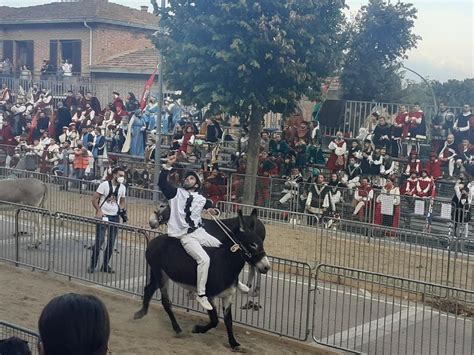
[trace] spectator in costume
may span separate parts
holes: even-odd
[[[355,207],[353,213],[354,216],[358,216],[360,221],[368,221],[367,217],[370,217],[371,209],[372,202],[374,197],[374,192],[367,178],[363,177],[361,180],[359,187],[355,190],[354,197]]]
[[[405,105],[401,105],[397,114],[393,120],[392,128],[391,132],[392,144],[392,156],[397,157],[401,154],[403,154],[402,144],[402,140],[405,139],[408,134],[408,124],[407,126],[408,113]]]
[[[315,183],[310,186],[305,206],[306,206],[306,213],[313,214],[320,218],[324,215],[326,209],[329,205],[327,194],[327,185],[324,180],[324,175],[318,175]]]
[[[466,137],[462,142],[461,146],[459,148],[459,153],[456,158],[456,164],[460,169],[464,169],[469,175],[474,176],[474,145],[470,144],[469,140]]]
[[[470,127],[470,121],[472,114],[471,109],[469,104],[464,104],[463,108],[463,112],[458,115],[454,120],[453,129],[454,137],[456,145],[457,146],[462,143],[462,139],[469,139]]]
[[[306,150],[307,164],[310,165],[316,164],[321,165],[325,165],[326,163],[321,147],[321,144],[315,140],[314,145],[311,141],[308,145]]]
[[[343,180],[349,189],[353,189],[359,186],[360,177],[362,176],[362,171],[355,157],[350,157],[348,163],[348,164],[345,170],[345,176]]]
[[[430,159],[428,163],[427,162],[426,170],[428,171],[428,175],[432,177],[434,181],[435,181],[441,177],[442,175],[441,167],[441,163],[439,159],[437,154],[433,152],[430,157]]]
[[[385,117],[381,115],[378,120],[378,124],[376,126],[374,130],[373,138],[373,142],[376,147],[381,147],[390,148],[391,144],[391,131],[392,131],[391,127],[386,121]]]
[[[442,166],[448,166],[448,173],[450,178],[452,178],[454,173],[456,157],[457,156],[457,152],[454,135],[453,134],[449,134],[446,141],[443,146],[438,155],[440,161]]]
[[[435,186],[432,178],[428,175],[428,170],[424,169],[423,168],[421,176],[417,181],[415,194],[417,197],[424,198],[434,198],[435,192]]]
[[[384,226],[394,228],[398,228],[399,223],[400,211],[400,189],[396,187],[392,179],[388,179],[386,183],[382,188],[380,193],[376,200],[375,213],[375,219],[374,217],[375,224],[380,224]]]
[[[454,119],[454,114],[449,110],[447,106],[444,102],[440,102],[437,113],[432,120],[431,129],[431,135],[433,150],[438,152],[443,146],[448,134],[449,134],[453,127]]]
[[[329,143],[328,147],[331,152],[330,156],[327,162],[327,168],[331,170],[332,172],[336,172],[344,169],[345,165],[345,158],[347,146],[345,141],[343,137],[343,133],[339,130],[336,134],[336,139],[335,139]]]
[[[406,120],[408,127],[408,133],[407,138],[408,140],[407,151],[409,154],[412,150],[412,145],[415,144],[415,150],[418,156],[420,152],[420,142],[426,140],[426,126],[424,114],[419,104],[415,102],[413,109],[409,114]]]

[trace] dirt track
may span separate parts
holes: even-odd
[[[176,309],[177,318],[184,331],[184,338],[175,338],[168,318],[160,306],[152,305],[149,314],[141,320],[136,321],[132,320],[134,312],[139,309],[140,305],[139,301],[102,291],[96,288],[79,285],[71,282],[55,279],[48,275],[38,272],[33,272],[5,265],[0,263],[0,319],[34,330],[37,326],[37,321],[42,310],[49,300],[55,296],[69,292],[94,294],[102,299],[108,308],[111,320],[111,332],[110,347],[112,354],[205,354],[217,354],[230,353],[230,349],[227,345],[227,336],[222,321],[216,330],[210,331],[206,334],[193,334],[190,331],[195,323],[204,323],[205,318],[188,314]],[[300,344],[257,332],[236,327],[235,331],[237,340],[241,343],[242,347],[250,353],[261,354],[288,354],[317,353],[315,349]]]

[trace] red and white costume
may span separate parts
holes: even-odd
[[[420,177],[417,182],[416,187],[415,195],[422,198],[427,197],[434,197],[434,183],[431,177],[427,176],[425,177]]]
[[[412,196],[416,194],[416,189],[418,181],[418,179],[416,176],[415,178],[409,177],[406,181],[402,192],[406,195]]]
[[[353,215],[359,215],[359,218],[363,218],[366,208],[369,208],[374,196],[374,192],[372,188],[369,184],[361,184],[357,189],[354,194],[354,198],[357,204],[354,210]]]
[[[407,175],[411,175],[414,171],[415,172],[418,174],[420,174],[421,170],[421,162],[420,160],[415,158],[416,159],[410,159],[407,166],[405,170],[405,174]]]
[[[346,148],[347,148],[345,140],[339,140],[335,139],[329,143],[328,147],[331,151],[331,154],[327,162],[327,167],[332,171],[338,171],[344,169],[345,165],[345,160]]]

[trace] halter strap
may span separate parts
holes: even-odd
[[[230,234],[233,233],[224,223],[217,218],[218,217],[220,216],[220,211],[218,211],[218,213],[217,217],[209,213],[212,218],[221,229],[226,235],[234,244],[231,248],[231,252],[236,252],[238,249],[235,247],[238,246],[239,250],[240,248],[247,258],[252,258],[252,254],[248,251],[246,247],[241,244],[241,243],[236,241]]]

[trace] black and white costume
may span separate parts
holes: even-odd
[[[168,182],[168,178],[171,168],[164,166],[160,174],[158,184],[161,190],[169,202],[171,212],[168,224],[168,235],[179,239],[186,252],[197,261],[197,292],[199,296],[205,295],[207,278],[210,261],[209,255],[204,251],[203,247],[221,247],[220,241],[206,232],[202,225],[201,213],[203,209],[213,207],[202,195],[197,192],[191,192],[183,188],[177,188],[173,186]]]

